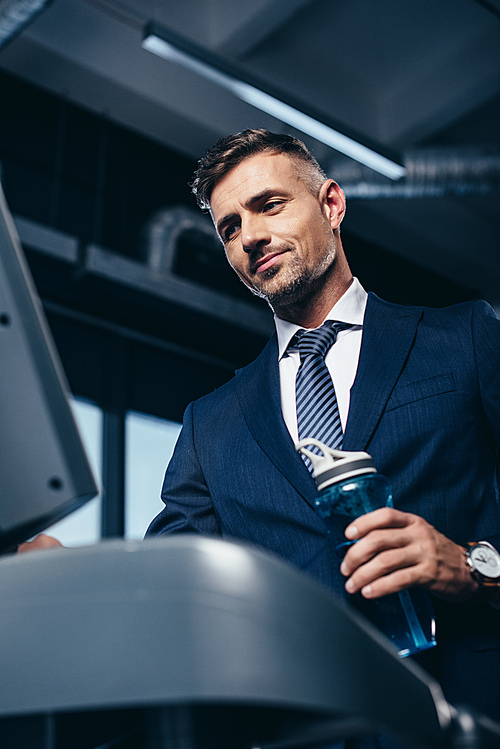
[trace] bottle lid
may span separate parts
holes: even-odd
[[[313,475],[319,491],[332,484],[364,474],[377,473],[371,456],[365,452],[350,452],[333,449],[318,440],[311,438],[299,441],[296,445],[296,450],[302,454],[307,456],[313,465]],[[307,446],[314,446],[321,450],[321,456],[306,449]]]

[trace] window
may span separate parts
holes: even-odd
[[[125,538],[130,539],[142,539],[151,521],[164,507],[160,495],[165,469],[171,458],[182,424],[128,410],[125,421]],[[102,499],[100,494],[84,506],[50,528],[46,532],[55,537],[65,546],[80,546],[98,543],[101,538]],[[97,481],[101,485],[102,467],[103,410],[96,405],[73,397],[71,403],[84,445]]]
[[[181,427],[178,423],[130,411],[126,414],[125,427],[125,463],[126,467],[125,490],[125,538],[130,539],[143,538],[145,532],[152,519],[163,509],[164,505],[160,498],[161,488],[166,467],[172,455]]]

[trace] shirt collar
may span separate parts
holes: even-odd
[[[339,321],[348,323],[353,326],[362,327],[367,300],[367,294],[357,278],[354,278],[350,286],[329,312],[325,319],[333,319]],[[283,357],[292,338],[301,327],[293,323],[281,319],[274,315],[274,320],[276,328],[278,343],[278,356],[279,360]]]

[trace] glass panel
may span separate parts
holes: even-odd
[[[101,494],[88,502],[81,508],[48,529],[46,533],[57,538],[64,546],[78,546],[94,544],[98,542],[101,536]],[[90,463],[98,484],[101,485],[102,463],[102,410],[94,404],[81,400],[71,398],[70,401]]]
[[[170,459],[181,428],[180,424],[139,413],[130,411],[126,416],[125,427],[126,459],[125,504],[125,538],[136,539],[142,538],[150,522],[164,507],[160,495],[165,469]]]

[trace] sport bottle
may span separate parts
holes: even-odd
[[[332,449],[317,440],[305,439],[296,444],[297,450],[308,458],[313,465],[313,475],[318,488],[318,494],[315,503],[316,510],[324,520],[335,541],[340,561],[351,544],[356,542],[345,541],[344,530],[356,517],[384,506],[392,506],[392,488],[388,478],[377,472],[370,455],[365,452],[348,452]],[[350,596],[351,603],[393,642],[402,657],[420,652],[436,645],[434,612],[427,591],[415,588],[375,599],[366,599],[359,593]],[[317,454],[306,448],[312,446],[316,447],[322,454]]]

